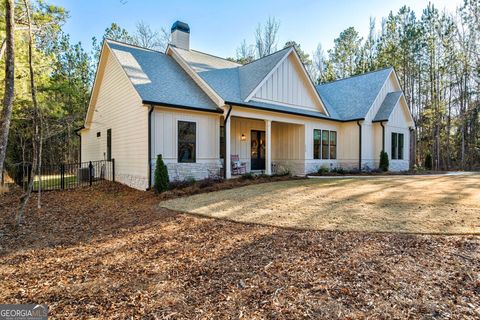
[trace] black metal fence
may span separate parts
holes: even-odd
[[[63,190],[83,186],[89,186],[100,183],[104,181],[115,181],[115,160],[113,159],[110,161],[105,160],[75,163],[64,163],[56,165],[42,165],[39,175],[32,172],[32,168],[31,164],[23,163],[11,166],[7,166],[6,170],[8,174],[15,183],[25,189],[32,174],[35,174],[33,178],[33,191],[40,191]]]

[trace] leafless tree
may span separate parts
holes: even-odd
[[[170,36],[170,32],[163,28],[159,31],[153,30],[148,24],[143,21],[141,21],[136,24],[136,31],[134,35],[134,40],[137,45],[147,48],[160,51],[164,51],[169,43]]]
[[[237,48],[236,53],[236,58],[238,62],[243,64],[248,63],[254,60],[255,54],[255,49],[253,45],[248,45],[245,39],[244,39],[239,47]]]
[[[325,53],[321,44],[318,44],[318,45],[313,54],[313,65],[314,73],[315,77],[313,78],[317,83],[319,79],[323,79],[326,67],[326,58]]]
[[[6,23],[6,50],[5,73],[5,90],[3,102],[3,110],[1,119],[0,146],[0,175],[3,177],[4,162],[5,160],[12,113],[14,96],[14,30],[15,26],[14,19],[14,0],[6,0],[6,17],[5,15]]]
[[[276,51],[276,47],[278,39],[278,31],[280,26],[280,22],[275,19],[274,17],[270,17],[263,26],[260,23],[258,26],[255,33],[255,45],[258,57],[260,58],[270,54]]]

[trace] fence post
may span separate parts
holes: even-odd
[[[65,167],[63,163],[60,165],[61,177],[61,189],[64,190],[65,188]]]
[[[92,186],[93,180],[93,165],[91,161],[89,163],[89,182],[90,186]]]
[[[111,161],[112,169],[112,181],[115,182],[115,160],[113,157]]]

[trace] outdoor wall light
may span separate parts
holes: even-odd
[[[242,134],[241,137],[241,141],[246,141],[246,137],[245,134]]]

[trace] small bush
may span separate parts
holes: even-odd
[[[361,171],[357,168],[352,168],[354,169],[347,170],[343,170],[343,173],[341,174],[359,174],[360,172]]]
[[[329,173],[329,171],[328,167],[327,167],[323,165],[318,169],[317,173],[323,175]]]
[[[332,169],[331,173],[332,172],[340,175],[343,175],[347,173],[348,172],[344,169],[340,167],[339,167]]]
[[[252,180],[255,179],[255,175],[250,172],[248,172],[242,175],[242,179],[248,180]]]
[[[426,170],[432,170],[433,166],[432,157],[430,153],[427,153],[425,157],[424,166]]]
[[[291,175],[290,169],[288,167],[280,166],[279,166],[276,173],[272,175],[278,177],[287,176]]]
[[[191,176],[188,176],[185,180],[185,182],[189,185],[193,185],[197,183],[195,182],[197,182],[195,178]]]
[[[384,151],[382,150],[380,153],[380,160],[379,169],[384,172],[388,171],[389,167],[389,163],[388,154]]]
[[[156,193],[161,193],[168,190],[169,186],[169,180],[168,171],[166,166],[163,161],[162,156],[163,155],[159,155],[158,154],[155,168],[154,179],[154,189]]]
[[[207,179],[201,180],[197,182],[199,188],[204,188],[211,187],[214,185],[223,181],[224,180],[220,178],[216,178],[208,177]]]

